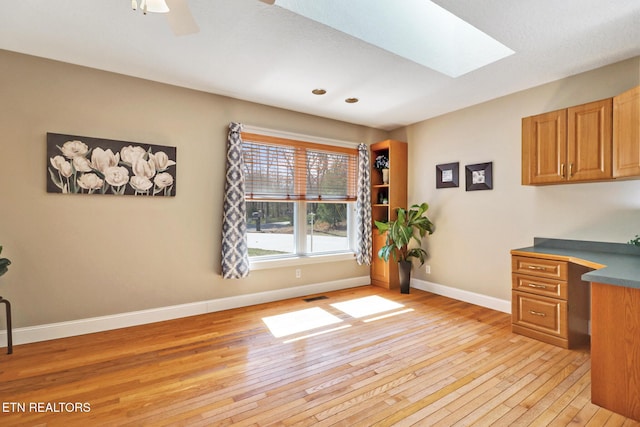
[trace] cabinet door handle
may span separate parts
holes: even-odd
[[[532,265],[528,266],[528,269],[541,271],[545,271],[546,269],[545,267],[537,266],[530,266]]]
[[[531,310],[528,312],[533,315],[542,317],[546,317],[546,314],[542,312],[538,312]]]
[[[546,289],[546,286],[544,285],[542,285],[530,283],[529,284],[528,286],[532,288],[542,289]]]
[[[573,163],[570,163],[569,166],[569,177],[570,179],[573,175]]]
[[[561,177],[564,177],[565,175],[565,165],[563,162],[561,165]]]

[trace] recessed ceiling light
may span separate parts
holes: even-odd
[[[312,92],[315,95],[322,95],[326,94],[326,90],[325,89],[317,88],[318,89],[313,89]]]
[[[347,103],[351,103],[349,104],[356,103],[360,100],[359,99],[354,97],[349,97],[351,98],[346,98],[345,101]]]

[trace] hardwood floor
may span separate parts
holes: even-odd
[[[509,315],[417,290],[407,295],[370,286],[324,294],[329,298],[306,302],[301,298],[90,335],[16,346],[13,355],[0,355],[0,425],[160,426],[167,425],[204,426],[412,426],[494,425],[501,426],[640,426],[637,422],[590,404],[590,358],[588,350],[566,350],[511,333]],[[276,339],[261,318],[318,307],[342,321],[325,327]],[[356,318],[330,305],[376,295],[405,306],[385,313],[402,313],[370,322],[378,314]],[[303,319],[297,316],[291,324],[302,325]],[[333,329],[333,331],[302,338],[313,333]]]

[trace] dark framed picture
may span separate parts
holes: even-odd
[[[466,191],[485,190],[489,190],[493,188],[492,166],[492,162],[485,163],[475,164],[465,166],[466,184]]]
[[[459,161],[454,163],[441,164],[436,165],[436,188],[444,188],[459,187]]]

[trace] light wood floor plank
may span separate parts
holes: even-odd
[[[417,290],[408,295],[367,286],[324,294],[329,298],[307,302],[300,298],[113,331],[13,347],[14,355],[0,355],[0,399],[4,410],[0,414],[0,425],[93,426],[321,426],[515,426],[640,426],[640,422],[634,422],[590,403],[590,359],[588,350],[567,350],[511,333],[510,315]],[[273,337],[261,318],[314,307],[320,308],[342,320],[337,324],[280,338]],[[376,295],[404,305],[408,312],[367,323],[373,316],[355,319],[330,304]],[[75,402],[90,404],[90,412],[6,410],[11,402],[26,404]],[[311,333],[325,331],[338,325],[347,328],[307,337]]]

